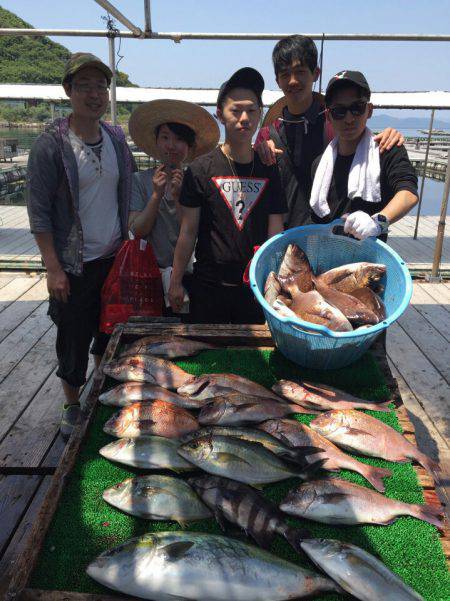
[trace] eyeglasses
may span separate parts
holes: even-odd
[[[353,116],[361,116],[365,113],[368,103],[365,101],[358,101],[360,102],[355,102],[348,106],[338,105],[328,109],[332,117],[337,120],[343,120],[349,110]]]
[[[110,88],[105,84],[88,84],[80,83],[82,84],[74,83],[73,86],[78,92],[83,93],[88,93],[93,91],[102,94],[106,94]]]

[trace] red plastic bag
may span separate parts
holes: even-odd
[[[142,239],[125,240],[117,253],[115,260],[102,289],[101,302],[100,331],[110,334],[117,323],[125,323],[130,316],[161,316],[163,311],[163,293],[161,275],[151,245]]]

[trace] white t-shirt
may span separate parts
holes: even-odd
[[[79,181],[79,213],[83,234],[83,262],[88,262],[101,257],[112,256],[120,245],[122,237],[118,203],[118,191],[119,171],[115,149],[108,133],[102,129],[102,142],[100,160],[95,151],[81,140],[73,131],[69,129],[69,138],[77,161]]]

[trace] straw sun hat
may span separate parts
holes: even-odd
[[[276,120],[282,116],[283,109],[287,105],[287,101],[285,96],[283,96],[272,104],[265,115],[262,123],[262,127],[270,125],[276,121]]]
[[[209,152],[217,146],[220,134],[218,125],[212,115],[205,109],[195,104],[185,101],[168,99],[152,100],[143,104],[133,111],[129,121],[129,133],[136,145],[151,157],[160,158],[156,142],[156,128],[164,123],[173,122],[183,124],[191,128],[195,133],[195,142],[193,147],[189,149],[188,160]]]
[[[283,96],[280,98],[270,106],[265,116],[262,123],[262,127],[271,125],[273,123],[282,116],[283,110],[287,105],[287,100],[285,96]],[[324,103],[324,95],[314,92],[313,93],[313,97],[319,99],[320,103]]]

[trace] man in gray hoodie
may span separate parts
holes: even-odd
[[[92,54],[76,52],[67,62],[62,84],[73,108],[69,117],[55,120],[36,140],[30,152],[27,181],[27,201],[30,224],[47,270],[47,282],[49,294],[49,314],[57,327],[56,351],[58,360],[58,375],[61,379],[65,397],[61,427],[63,437],[68,438],[80,416],[79,389],[85,383],[90,343],[94,339],[91,351],[98,367],[107,343],[107,336],[98,332],[101,290],[122,240],[126,238],[131,176],[134,163],[121,128],[108,125],[100,120],[107,108],[112,74],[108,67]]]

